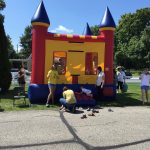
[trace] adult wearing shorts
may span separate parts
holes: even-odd
[[[145,100],[148,102],[148,92],[150,85],[150,72],[149,74],[148,69],[145,69],[142,74],[141,74],[139,79],[141,80],[141,95],[143,103],[144,106]]]
[[[54,98],[56,87],[58,77],[58,73],[56,69],[56,67],[54,64],[51,68],[51,71],[50,69],[47,75],[48,81],[49,94],[47,99],[46,106],[49,107],[49,102],[51,101],[52,104],[54,104]]]

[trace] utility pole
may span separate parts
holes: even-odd
[[[17,55],[18,53],[18,43],[17,45]]]

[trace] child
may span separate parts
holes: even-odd
[[[83,93],[87,95],[88,96],[93,97],[92,91],[83,87],[82,85],[80,88],[81,89],[81,93]]]

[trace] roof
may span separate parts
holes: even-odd
[[[42,0],[38,7],[34,15],[31,20],[31,23],[36,22],[44,23],[49,24],[50,24],[50,22],[46,11],[45,8],[43,1]]]
[[[108,7],[107,7],[104,14],[103,18],[100,25],[100,28],[107,27],[111,27],[115,28],[116,26],[112,16]]]

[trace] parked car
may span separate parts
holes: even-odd
[[[132,73],[131,72],[125,71],[126,79],[131,79],[132,77]]]
[[[17,80],[18,78],[18,73],[19,69],[15,68],[12,68],[11,71],[12,76],[12,80]]]

